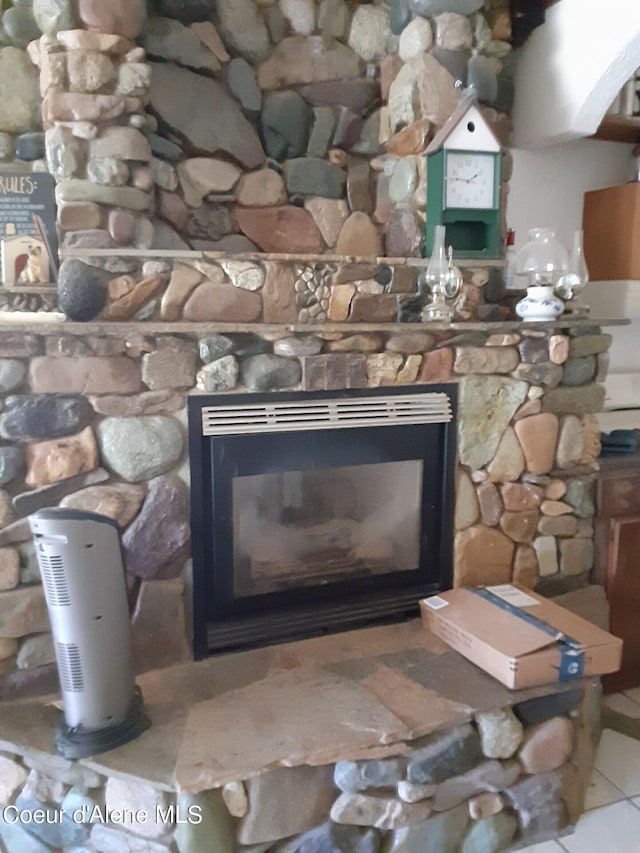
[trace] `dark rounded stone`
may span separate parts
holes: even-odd
[[[411,19],[412,15],[408,0],[391,0],[389,8],[390,24],[392,32],[396,35],[400,35]]]
[[[25,48],[32,41],[39,38],[41,34],[30,7],[16,4],[7,10],[2,17],[2,26],[6,34],[12,43],[18,47]]]
[[[206,20],[210,18],[216,7],[216,0],[154,0],[153,5],[158,15],[175,19],[184,23],[188,23]]]
[[[374,280],[380,284],[385,285],[389,284],[393,278],[393,271],[390,267],[386,266],[380,266],[376,272],[374,276]]]
[[[44,133],[33,132],[20,135],[16,142],[16,157],[21,160],[26,161],[34,161],[45,157],[45,137]]]
[[[22,452],[18,447],[7,446],[9,447],[0,447],[0,486],[10,482],[18,477],[24,469],[24,460]]]
[[[199,343],[199,352],[200,358],[205,364],[209,364],[229,354],[233,351],[233,344],[229,337],[219,334],[214,334],[201,339]]]
[[[169,140],[162,137],[157,134],[150,134],[148,138],[151,146],[152,153],[156,156],[172,162],[178,162],[184,154],[180,146]]]
[[[45,394],[43,395],[15,395],[7,398],[5,411],[0,418],[0,435],[4,438],[13,440],[28,439],[50,439],[72,434],[89,425],[93,419],[94,411],[89,402],[80,395],[68,395]]]
[[[270,93],[265,99],[260,119],[262,137],[267,155],[275,160],[280,161],[303,156],[306,151],[311,120],[311,110],[300,95],[294,91]]]
[[[186,228],[186,237],[197,239],[218,240],[227,235],[237,233],[238,229],[232,211],[223,204],[207,203],[193,211]]]
[[[106,286],[109,276],[106,272],[84,263],[77,259],[69,259],[62,262],[59,272],[58,281],[58,301],[59,307],[71,321],[88,321],[94,319],[100,312],[106,303],[107,293]]]
[[[249,333],[228,334],[228,339],[232,342],[234,354],[238,356],[249,356],[261,354],[269,351],[270,347],[269,343],[257,335]]]
[[[295,386],[300,382],[302,373],[300,364],[298,360],[267,354],[249,356],[242,362],[242,381],[247,388],[252,391],[267,391]]]

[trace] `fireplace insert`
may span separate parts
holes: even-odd
[[[452,560],[456,385],[429,386],[428,390],[414,386],[341,391],[199,396],[189,398],[193,580],[194,656],[199,659],[212,652],[240,649],[415,616],[420,597],[451,586]]]

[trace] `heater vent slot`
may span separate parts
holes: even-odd
[[[71,606],[71,598],[67,576],[62,556],[58,555],[50,555],[40,552],[38,556],[39,558],[39,563],[47,600],[50,606]]]
[[[58,642],[56,645],[60,679],[62,686],[65,691],[78,692],[84,690],[84,683],[81,660],[80,650],[78,645],[74,643],[62,643]]]
[[[450,397],[444,393],[422,393],[420,394],[396,395],[354,398],[343,398],[249,404],[209,406],[202,408],[202,436],[290,432],[356,427],[395,426],[407,424],[450,423],[453,417]]]

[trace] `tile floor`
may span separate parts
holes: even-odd
[[[560,839],[523,848],[520,853],[640,853],[640,741],[606,728],[602,735],[585,807],[585,813],[580,819],[573,834],[565,836]],[[607,697],[603,700],[611,709],[640,720],[640,687],[626,692]]]

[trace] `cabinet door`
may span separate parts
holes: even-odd
[[[605,677],[604,684],[607,692],[615,692],[640,685],[640,515],[629,515],[611,519],[608,562],[607,567],[606,588],[611,610],[610,632],[622,638],[624,643],[621,671]]]

